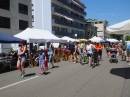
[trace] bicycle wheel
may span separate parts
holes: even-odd
[[[81,63],[81,65],[84,65],[84,56],[82,56]]]

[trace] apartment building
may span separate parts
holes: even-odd
[[[109,33],[108,35],[106,28],[108,26],[108,22],[105,20],[97,20],[92,22],[94,22],[94,27],[95,25],[98,29],[97,30],[97,36],[98,36],[103,39],[107,39],[109,37]]]
[[[85,32],[87,36],[87,39],[89,39],[95,36],[97,36],[97,27],[93,25],[95,24],[92,22],[86,22],[86,31]]]
[[[37,29],[40,29],[47,30],[60,37],[67,36],[74,38],[85,38],[85,31],[86,29],[85,24],[86,22],[84,18],[86,16],[86,12],[84,11],[86,7],[85,6],[81,1],[77,0],[37,0],[32,0],[33,8],[33,27]]]
[[[32,13],[31,4],[31,0],[0,0],[0,32],[3,33],[11,35],[14,35],[22,31],[23,30],[24,30],[28,27],[32,27]],[[0,52],[6,52],[8,48],[10,48],[12,47],[8,44],[1,44],[0,47]]]

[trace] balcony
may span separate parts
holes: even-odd
[[[60,9],[55,7],[55,9],[53,6],[52,11],[57,12],[61,14],[72,18],[83,22],[86,23],[86,20],[76,16],[64,11],[60,10]]]
[[[32,3],[32,11],[34,11],[34,5]]]
[[[53,33],[57,36],[62,36],[60,37],[66,36],[70,37],[75,38],[75,35],[74,37],[75,33],[71,33],[59,31],[53,31]],[[77,34],[77,37],[76,38],[86,38],[84,34]]]
[[[85,12],[81,10],[76,7],[73,6],[66,1],[68,0],[56,0],[59,1],[59,2],[64,4],[76,11],[80,12],[82,14],[86,15],[86,12]]]
[[[61,25],[67,26],[80,29],[85,30],[86,28],[87,27],[80,26],[76,24],[72,24],[68,22],[57,20],[59,19],[52,19],[52,23],[55,23]]]

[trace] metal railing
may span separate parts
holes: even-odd
[[[66,1],[68,0],[58,0],[56,1],[60,1],[59,2],[64,4],[77,11],[81,13],[82,14],[86,15],[86,12],[85,12],[81,10],[76,7],[73,6]]]
[[[68,22],[64,21],[61,21],[57,19],[53,19],[52,21],[54,21],[52,22],[58,24],[71,27],[80,29],[85,30],[86,30],[86,27],[80,26],[76,24],[72,24]]]
[[[54,7],[54,11],[67,16],[75,19],[86,23],[86,20],[84,19],[71,14],[71,13],[66,12],[61,10],[58,8]]]

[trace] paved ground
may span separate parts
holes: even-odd
[[[106,52],[103,56],[103,61],[100,62],[100,66],[97,67],[93,69],[89,67],[86,65],[81,66],[80,64],[75,64],[68,62],[62,62],[55,64],[58,67],[54,69],[50,69],[48,72],[48,75],[40,75],[39,73],[39,69],[38,67],[32,68],[27,68],[26,71],[27,76],[23,79],[20,79],[20,74],[18,70],[13,71],[0,74],[0,97],[130,97],[130,69],[127,63],[125,62],[120,61],[120,56],[119,58],[119,62],[118,64],[112,63],[112,64],[107,61]]]

